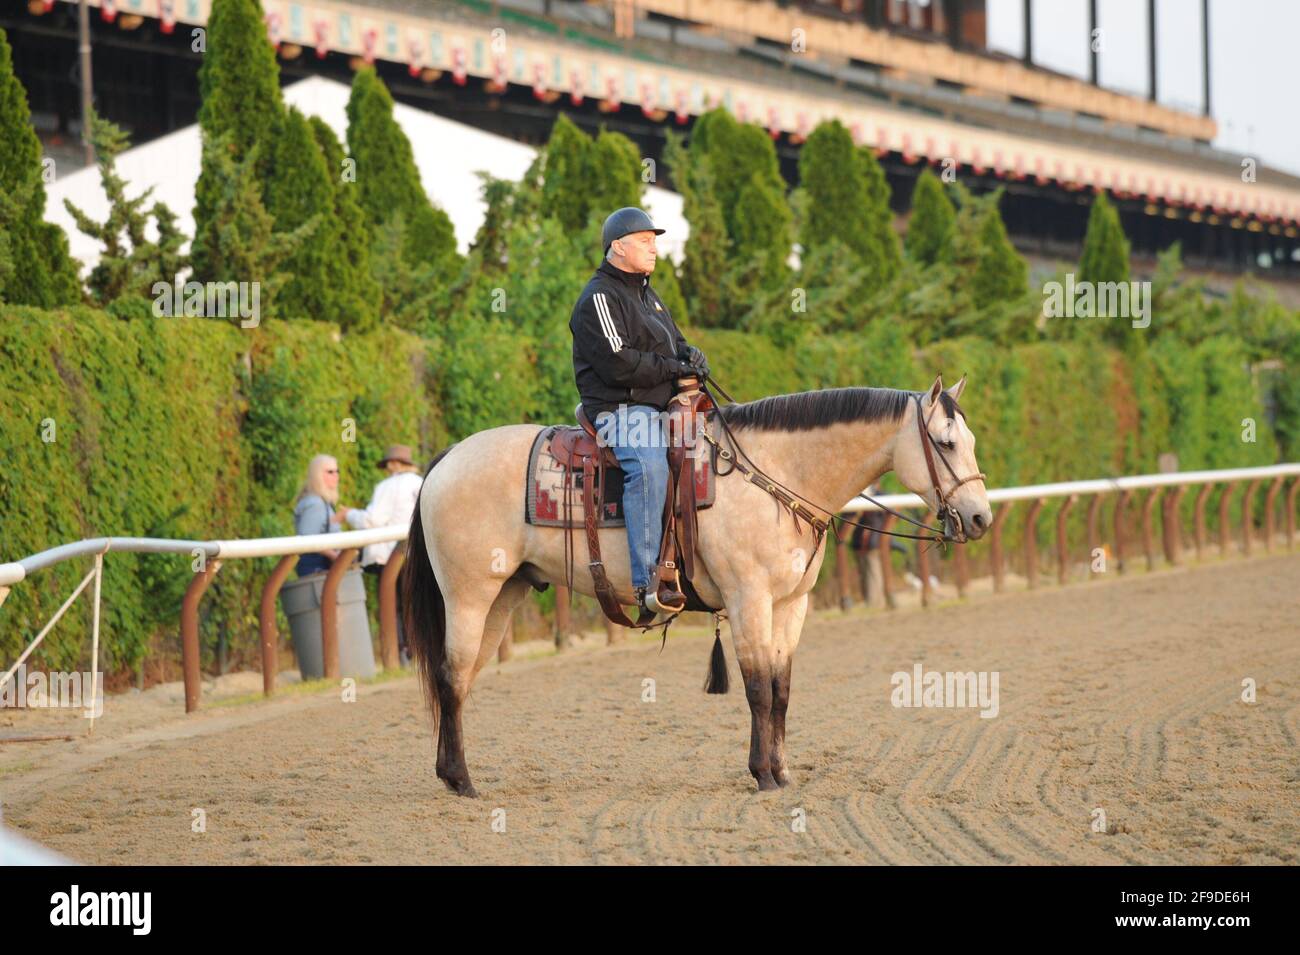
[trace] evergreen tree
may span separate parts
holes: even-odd
[[[999,209],[1002,189],[968,204],[971,215],[971,224],[963,233],[971,238],[964,251],[969,270],[969,286],[975,308],[984,309],[1017,300],[1025,294],[1028,281],[1028,266],[1009,240]]]
[[[345,309],[343,300],[348,282],[347,265],[340,223],[335,214],[335,198],[330,172],[312,129],[305,116],[295,108],[289,108],[281,134],[276,139],[271,167],[272,172],[265,188],[267,212],[272,216],[276,232],[290,232],[305,225],[311,226],[310,241],[302,243],[282,264],[289,277],[278,297],[279,311],[284,317],[322,320],[348,327],[352,318]]]
[[[871,271],[867,289],[873,292],[885,288],[897,275],[901,266],[901,244],[893,225],[893,216],[890,205],[891,193],[886,176],[872,149],[868,147],[858,147],[859,166],[866,181],[868,197],[869,216],[866,224],[870,239],[870,261]]]
[[[930,266],[952,259],[952,244],[956,221],[956,212],[939,179],[926,167],[919,177],[913,191],[911,211],[906,239],[906,250],[909,257],[922,266]]]
[[[0,305],[5,303],[4,293],[15,270],[10,229],[18,220],[22,205],[16,194],[12,195],[4,191],[0,191]]]
[[[506,248],[507,232],[512,225],[516,191],[523,186],[504,179],[498,179],[485,172],[478,173],[483,182],[482,193],[486,209],[483,221],[470,248],[470,254],[476,257],[476,268],[489,272],[498,272],[505,268],[508,262]]]
[[[0,277],[0,301],[48,308],[77,303],[82,297],[76,263],[70,257],[66,236],[59,227],[44,221],[46,195],[44,187],[41,145],[31,124],[26,92],[13,71],[11,50],[4,30],[0,28],[0,194],[8,197],[8,207],[3,213],[3,240],[11,266]]]
[[[730,241],[707,163],[693,161],[695,157],[683,147],[680,137],[670,134],[665,147],[664,160],[670,171],[674,185],[683,197],[683,213],[690,226],[681,269],[681,289],[694,324],[703,327],[724,327],[729,325],[729,301],[724,297],[722,278],[730,261]]]
[[[279,69],[273,46],[269,41],[260,0],[214,0],[207,27],[206,48],[198,75],[202,103],[197,117],[205,145],[205,158],[195,190],[195,235],[191,253],[196,280],[235,278],[215,270],[212,247],[218,240],[214,233],[214,207],[222,190],[213,179],[216,174],[206,159],[212,155],[205,143],[224,141],[232,162],[238,166],[257,148],[258,159],[250,168],[260,191],[269,177],[275,138],[283,124],[284,107],[279,84]]]
[[[557,219],[567,230],[579,230],[585,225],[589,206],[588,191],[590,187],[591,171],[589,164],[591,158],[590,139],[562,112],[554,123],[545,149],[544,174],[541,196],[541,211],[544,216]]]
[[[1095,283],[1116,282],[1128,282],[1130,278],[1129,252],[1130,245],[1124,234],[1117,210],[1109,201],[1104,192],[1098,192],[1091,208],[1079,269],[1078,280]]]
[[[669,311],[674,321],[681,329],[690,323],[688,307],[682,291],[675,264],[667,255],[660,254],[657,260],[655,269],[649,278],[655,291]]]
[[[692,165],[707,166],[734,255],[743,259],[757,258],[764,263],[782,263],[775,275],[769,276],[774,283],[784,280],[783,268],[792,246],[792,216],[785,198],[785,183],[781,176],[774,146],[769,135],[755,123],[740,123],[724,108],[718,107],[698,118],[692,133],[691,146]]]
[[[390,93],[372,67],[356,72],[347,106],[348,126],[347,138],[350,157],[355,160],[360,202],[374,231],[396,216],[401,216],[404,225],[402,257],[412,269],[427,264],[442,279],[449,281],[459,267],[454,230],[447,214],[432,204],[422,185],[410,142],[393,116],[394,105]]]
[[[204,164],[209,170],[214,195],[210,224],[213,241],[206,250],[211,274],[223,277],[218,281],[258,282],[262,320],[279,315],[275,302],[279,291],[290,277],[281,270],[283,263],[294,256],[309,237],[318,220],[313,219],[291,232],[275,232],[274,221],[263,204],[260,186],[253,172],[259,150],[255,148],[238,165],[233,161],[231,145],[223,138],[204,142]]]
[[[1118,212],[1103,192],[1098,192],[1091,208],[1078,271],[1079,283],[1092,283],[1094,289],[1105,283],[1126,283],[1130,281],[1129,243],[1123,231]],[[1100,315],[1096,324],[1074,322],[1076,334],[1090,327],[1097,327],[1104,339],[1128,349],[1143,347],[1147,336],[1139,333],[1135,334],[1128,315]]]
[[[345,176],[343,147],[326,121],[312,115],[309,120],[313,134],[322,153],[332,186],[334,214],[340,232],[339,239],[345,270],[345,281],[339,293],[340,305],[345,319],[342,324],[352,330],[361,330],[376,324],[383,296],[372,272],[370,243],[365,214],[359,203],[357,187],[351,177]]]
[[[588,166],[591,175],[587,193],[589,200],[587,216],[595,215],[603,221],[604,217],[617,209],[630,206],[641,206],[645,184],[642,180],[642,159],[638,148],[632,140],[622,134],[602,129],[594,141],[590,141]]]
[[[747,262],[756,262],[761,271],[756,281],[765,287],[773,287],[784,284],[789,271],[787,261],[791,251],[791,212],[785,197],[783,186],[777,186],[760,173],[756,172],[751,177],[749,188],[742,191],[733,210],[733,248],[738,259],[748,267]]]
[[[551,135],[545,150],[544,177],[541,194],[541,210],[543,215],[555,218],[570,231],[582,230],[593,216],[601,221],[618,208],[642,205],[644,188],[641,176],[641,156],[635,144],[624,135],[603,129],[593,140],[562,113],[553,125]]]
[[[838,240],[865,261],[870,262],[875,255],[870,228],[873,210],[863,166],[858,160],[850,131],[836,119],[818,124],[802,147],[799,158],[800,184],[806,204],[799,239],[806,255],[832,240]]]
[[[154,284],[159,281],[172,282],[186,262],[178,250],[185,239],[176,227],[176,215],[159,201],[146,208],[153,189],[147,189],[134,199],[126,196],[127,183],[117,172],[116,159],[128,145],[127,136],[118,126],[96,114],[91,115],[91,131],[103,188],[109,203],[108,218],[102,223],[97,223],[67,199],[64,203],[80,231],[104,244],[103,250],[88,279],[88,285],[96,302],[103,306],[125,296],[151,297]],[[155,221],[159,236],[155,243],[146,237],[150,218]]]

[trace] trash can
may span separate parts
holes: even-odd
[[[303,680],[324,678],[321,612],[321,597],[327,572],[320,572],[285,583],[280,592],[281,604],[290,625],[292,643]],[[342,576],[338,593],[338,633],[340,677],[362,678],[374,676],[376,671],[362,571],[353,567]]]

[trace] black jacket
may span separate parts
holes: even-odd
[[[574,342],[572,351],[577,388],[586,414],[594,424],[599,413],[616,410],[620,404],[647,404],[663,411],[672,395],[674,379],[692,373],[683,360],[688,346],[666,307],[649,284],[648,277],[623,271],[604,260],[580,295],[569,323]]]

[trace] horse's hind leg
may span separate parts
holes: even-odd
[[[470,779],[464,753],[462,709],[476,673],[476,665],[492,600],[490,595],[480,599],[459,601],[447,607],[446,660],[435,675],[435,685],[439,700],[440,715],[436,772],[448,787],[460,795],[472,797],[477,795]]]
[[[510,619],[515,610],[524,599],[531,588],[527,581],[513,578],[506,581],[499,594],[494,601],[485,621],[483,638],[475,665],[475,675],[497,654]]]

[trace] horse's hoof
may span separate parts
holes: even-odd
[[[760,792],[774,791],[780,788],[774,778],[770,773],[765,773],[757,777],[758,788]]]
[[[448,789],[460,796],[471,798],[477,798],[478,794],[468,777],[459,777],[461,778],[440,775],[440,777]]]
[[[780,788],[785,788],[791,784],[791,778],[788,772],[783,771],[773,776]]]

